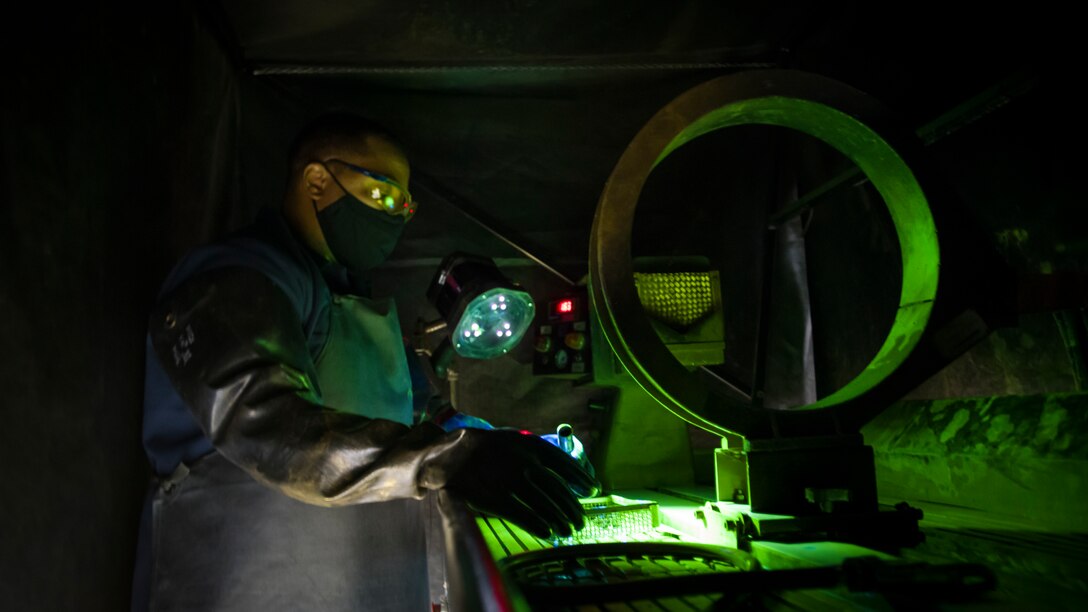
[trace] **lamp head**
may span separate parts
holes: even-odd
[[[469,358],[488,359],[500,356],[516,346],[530,326],[535,315],[535,306],[530,295],[503,275],[493,261],[488,258],[455,252],[444,260],[428,289],[427,297],[446,321],[451,335],[450,340],[457,353]]]

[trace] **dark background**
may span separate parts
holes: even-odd
[[[1088,241],[1083,204],[1083,121],[1070,20],[1038,3],[1003,12],[949,13],[945,5],[856,3],[790,4],[773,9],[714,2],[578,2],[500,1],[242,2],[229,0],[111,8],[34,7],[3,20],[0,39],[8,65],[2,76],[0,195],[0,388],[3,410],[0,443],[0,605],[6,609],[126,609],[137,524],[148,472],[139,441],[145,319],[164,274],[185,250],[243,225],[260,207],[278,205],[285,179],[284,149],[295,131],[322,109],[350,108],[376,118],[402,137],[414,168],[461,195],[576,281],[585,274],[589,231],[601,187],[632,136],[659,108],[694,84],[738,69],[782,66],[817,72],[874,95],[915,128],[1015,74],[1031,85],[930,149],[975,221],[975,226],[1015,272],[1087,271]],[[648,253],[688,249],[711,256],[740,289],[726,300],[737,313],[728,324],[730,368],[746,374],[752,298],[742,290],[755,252],[733,220],[768,201],[766,132],[745,130],[706,139],[662,171],[635,244]],[[876,203],[861,189],[852,190],[811,217],[807,246],[820,394],[851,378],[879,343],[897,256]],[[1022,396],[1082,391],[1067,345],[1085,325],[1081,312],[1025,315],[1016,327],[998,331],[912,394],[915,399]],[[374,278],[377,291],[397,295],[403,323],[434,315],[422,298],[422,287],[443,255],[459,248],[491,256],[540,297],[564,285],[442,203],[420,193],[421,211],[388,265]],[[529,376],[527,347],[505,360],[464,366],[463,404],[487,419],[545,429],[561,417],[588,427],[584,405],[601,391]],[[796,142],[803,184],[816,186],[842,167],[841,158],[813,143]],[[697,195],[699,214],[679,215],[670,194]],[[1082,400],[1068,409],[1082,415]]]

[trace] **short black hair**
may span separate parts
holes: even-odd
[[[288,154],[288,166],[292,175],[310,162],[323,160],[341,153],[345,150],[359,147],[359,142],[369,136],[381,137],[401,149],[400,145],[390,131],[375,121],[350,112],[334,112],[319,116],[301,129],[292,142]]]

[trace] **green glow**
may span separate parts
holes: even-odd
[[[500,356],[518,344],[531,324],[535,313],[534,304],[528,293],[512,289],[496,288],[480,294],[469,304],[453,332],[452,339],[456,352],[466,357],[478,359],[488,359]]]
[[[894,322],[878,353],[858,376],[836,392],[807,407],[812,408],[834,405],[861,395],[892,373],[906,358],[917,344],[928,322],[937,288],[939,265],[939,251],[936,230],[925,195],[911,170],[890,145],[874,131],[853,117],[823,104],[796,98],[771,96],[736,102],[711,111],[692,123],[670,142],[655,161],[654,167],[676,149],[699,136],[727,127],[752,124],[774,125],[794,129],[824,141],[857,164],[884,199],[895,227],[902,256],[902,285],[899,306]]]

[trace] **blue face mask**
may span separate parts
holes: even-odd
[[[368,206],[348,193],[323,210],[317,211],[315,201],[314,206],[318,221],[330,251],[339,263],[355,273],[366,272],[385,261],[399,240],[405,224],[405,217],[393,216]]]

